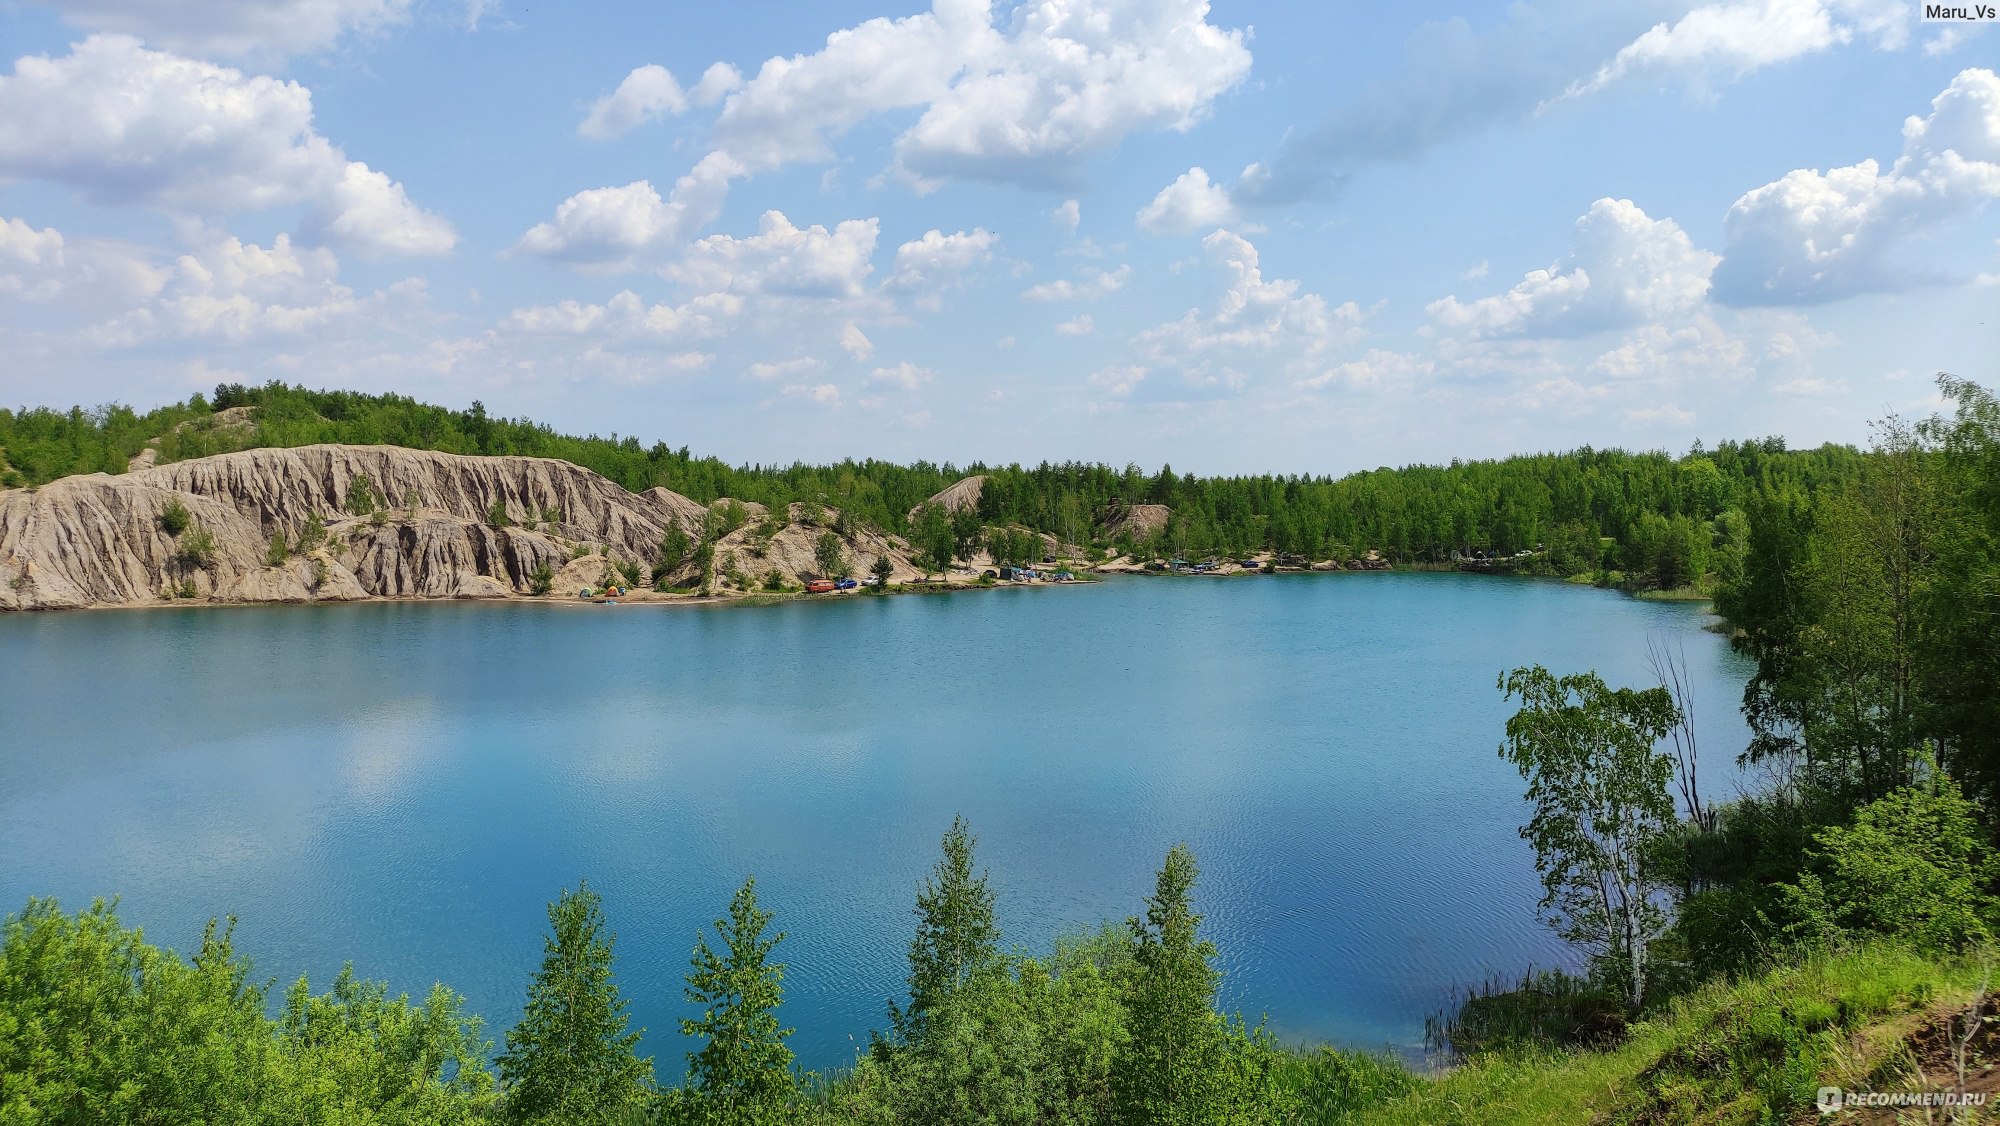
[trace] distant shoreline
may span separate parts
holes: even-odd
[[[1408,564],[1373,570],[1285,568],[1275,571],[1240,571],[1190,574],[1134,569],[1085,573],[1068,582],[969,581],[897,584],[880,594],[870,589],[816,594],[798,591],[726,593],[699,595],[641,590],[606,601],[591,598],[514,594],[491,596],[438,596],[392,595],[337,599],[245,600],[163,599],[147,602],[101,603],[77,607],[0,608],[0,619],[14,615],[92,612],[279,608],[389,604],[443,605],[454,604],[542,606],[582,609],[616,606],[662,609],[685,608],[758,608],[791,603],[825,603],[879,598],[935,596],[985,590],[1087,587],[1121,579],[1231,579],[1312,575],[1462,574],[1479,578],[1585,586],[1641,601],[1705,605],[1705,613],[1718,618],[1709,628],[1714,632],[1728,633],[1727,623],[1714,614],[1713,597],[1689,591],[1630,591],[1579,583],[1556,576],[1479,572],[1444,564]]]

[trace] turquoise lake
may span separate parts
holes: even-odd
[[[1086,586],[709,609],[453,603],[0,615],[0,911],[51,894],[73,909],[106,895],[155,942],[189,949],[209,916],[238,915],[237,941],[261,979],[330,981],[343,961],[416,995],[439,979],[466,994],[496,1040],[517,1015],[556,891],[587,877],[617,934],[617,973],[663,1080],[681,1074],[682,977],[694,938],[748,873],[785,932],[786,1018],[803,1065],[844,1064],[900,989],[915,892],[954,813],[970,819],[1009,942],[1039,953],[1057,933],[1139,913],[1165,850],[1184,839],[1204,867],[1196,898],[1226,973],[1224,1000],[1289,1038],[1408,1049],[1455,986],[1572,960],[1533,913],[1540,886],[1520,839],[1522,780],[1495,752],[1508,710],[1494,684],[1501,670],[1529,662],[1643,686],[1648,636],[1683,645],[1693,671],[1708,796],[1735,792],[1734,757],[1748,737],[1736,709],[1748,671],[1698,609],[1554,583],[1447,574],[1320,574],[1232,579],[1122,579]]]

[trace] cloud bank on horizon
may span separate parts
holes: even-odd
[[[0,77],[0,403],[149,405],[232,380],[391,390],[753,460],[851,456],[1167,462],[1202,472],[1325,471],[1590,444],[1682,448],[1699,437],[1858,441],[1869,416],[1929,409],[1932,370],[2000,383],[2000,88],[1988,25],[1928,22],[1905,0],[1518,0],[1448,17],[1261,10],[1258,26],[1226,0],[947,0],[834,26],[816,6],[680,17],[648,5],[550,13],[487,0],[244,0],[181,14],[142,0],[40,0],[0,12],[13,52]]]

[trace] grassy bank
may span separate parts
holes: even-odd
[[[1622,1045],[1603,1051],[1501,1053],[1468,1061],[1436,1078],[1418,1079],[1402,1094],[1369,1105],[1321,1108],[1319,1121],[1386,1126],[1449,1124],[1495,1126],[1564,1123],[1753,1123],[1816,1120],[1815,1096],[1822,1085],[1886,1092],[1951,1086],[1934,1053],[1938,1033],[1979,996],[1992,951],[1936,961],[1887,946],[1869,946],[1812,959],[1745,980],[1715,983],[1673,1003],[1663,1012],[1632,1025]],[[1984,1039],[1975,1039],[1971,1062],[1977,1065]]]

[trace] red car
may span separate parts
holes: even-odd
[[[810,582],[807,589],[809,593],[817,594],[834,592],[835,588],[835,582],[823,579]]]

